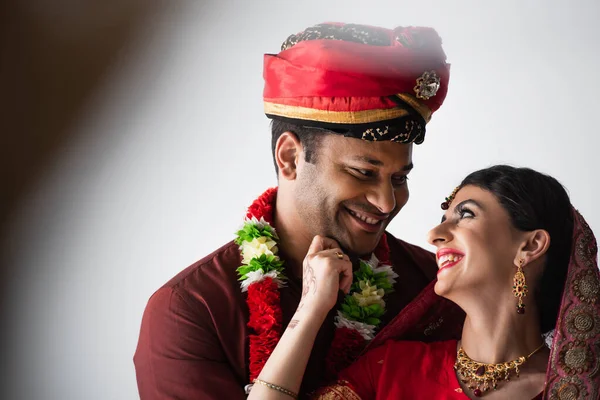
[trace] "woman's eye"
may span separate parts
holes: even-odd
[[[473,212],[470,210],[466,209],[462,209],[460,212],[460,217],[461,219],[466,218],[472,218],[475,216]]]

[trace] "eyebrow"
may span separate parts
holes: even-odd
[[[368,157],[369,156],[356,156],[352,158],[352,160],[357,161],[365,162],[375,166],[383,166],[384,164],[382,161]],[[409,171],[413,169],[414,165],[411,161],[410,163],[402,167],[402,171]]]
[[[454,211],[452,212],[456,213],[461,210],[464,206],[469,204],[473,205],[483,211],[485,211],[485,207],[483,207],[480,203],[475,200],[471,199],[468,199],[463,201],[454,207]],[[446,217],[444,214],[441,219],[441,223],[445,222],[446,221]]]

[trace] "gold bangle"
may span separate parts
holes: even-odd
[[[267,387],[267,388],[275,390],[287,395],[293,398],[294,399],[298,399],[298,394],[280,386],[272,384],[268,382],[259,379],[255,379],[253,383],[258,383]]]

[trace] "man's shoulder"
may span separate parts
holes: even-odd
[[[199,297],[205,300],[207,296],[211,296],[220,292],[224,294],[235,290],[239,292],[239,285],[237,281],[237,269],[241,264],[241,257],[238,246],[232,240],[218,249],[184,269],[172,278],[159,289],[176,292],[180,295],[185,296]]]
[[[402,253],[402,252],[418,261],[422,260],[431,261],[435,261],[435,254],[418,246],[397,238],[388,232],[386,232],[387,237],[389,246],[392,253]]]
[[[434,279],[438,270],[436,260],[435,254],[422,248],[419,246],[401,240],[386,232],[389,248],[390,246],[390,257],[394,266],[399,269],[405,267],[407,263],[409,263],[419,270],[423,272],[429,281]]]

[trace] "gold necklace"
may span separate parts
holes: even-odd
[[[491,389],[496,390],[499,380],[509,381],[511,373],[514,371],[516,377],[519,377],[519,367],[524,363],[532,356],[544,347],[545,343],[543,343],[528,355],[520,357],[512,361],[495,364],[491,364],[481,363],[473,360],[466,354],[461,345],[457,353],[457,358],[455,362],[454,368],[457,373],[460,380],[467,385],[476,397],[480,397],[485,393]]]

